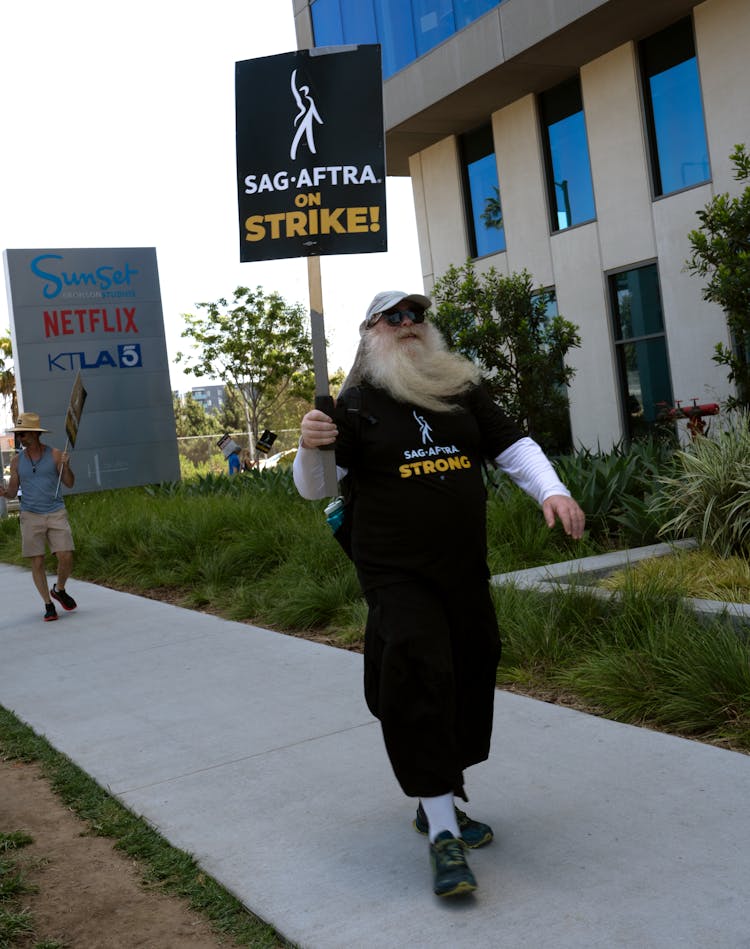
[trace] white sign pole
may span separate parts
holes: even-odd
[[[323,309],[321,271],[319,255],[307,257],[310,307],[311,331],[314,366],[315,388],[315,407],[329,414],[333,411],[333,401],[330,395],[328,373]],[[324,468],[324,483],[327,496],[335,497],[337,493],[337,476],[334,450],[322,450],[322,457]]]

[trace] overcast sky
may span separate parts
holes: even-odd
[[[0,116],[3,144],[0,177],[0,248],[156,247],[173,388],[185,391],[198,382],[172,363],[177,350],[183,349],[181,313],[194,312],[195,303],[229,297],[238,285],[277,290],[288,302],[309,305],[305,260],[240,264],[235,159],[234,62],[296,49],[291,0],[213,0],[209,3],[176,4],[165,0],[133,0],[113,7],[96,0],[20,0],[4,3],[0,41]],[[323,257],[321,262],[326,331],[330,342],[329,369],[348,368],[358,339],[357,327],[371,298],[379,289],[423,290],[410,180],[387,179],[389,253]],[[0,330],[10,325],[4,277],[1,273]]]

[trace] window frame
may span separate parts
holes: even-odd
[[[556,235],[587,224],[597,220],[596,199],[592,174],[588,131],[581,84],[580,71],[548,88],[540,91],[536,96],[537,121],[541,142],[544,175],[547,197],[548,220],[551,235]],[[574,82],[577,83],[580,107],[585,135],[586,158],[588,165],[589,179],[593,212],[591,217],[569,224],[565,227],[559,227],[556,189],[561,186],[555,180],[555,174],[549,130],[550,125],[545,114],[544,96]],[[572,213],[568,213],[568,217],[572,219]]]
[[[674,403],[674,392],[672,371],[666,327],[664,323],[664,307],[661,277],[658,258],[634,263],[608,271],[604,273],[607,295],[607,301],[610,317],[612,352],[617,385],[617,403],[624,437],[629,443],[643,433],[635,432],[628,408],[628,397],[630,390],[628,382],[626,360],[624,347],[657,340],[663,340],[666,365],[666,378],[670,404]],[[623,335],[619,304],[617,298],[616,278],[622,275],[652,267],[655,270],[662,327],[661,331],[628,336]],[[652,432],[659,423],[658,415],[655,411],[653,422],[646,422],[648,432]]]
[[[490,155],[494,157],[497,177],[498,196],[502,207],[502,192],[500,188],[499,174],[492,122],[490,121],[456,136],[457,148],[457,154],[460,170],[462,203],[464,215],[465,232],[470,258],[475,260],[507,252],[507,237],[503,220],[502,232],[503,247],[479,254],[478,249],[476,221],[469,172],[469,165]],[[467,156],[467,140],[472,136],[479,137],[480,133],[488,133],[491,150],[479,156],[469,160]]]
[[[709,183],[713,180],[703,93],[695,34],[695,27],[693,15],[689,14],[660,29],[640,38],[635,43],[636,63],[639,85],[642,118],[645,140],[652,200],[656,201]],[[648,72],[644,48],[646,43],[663,33],[684,23],[689,28],[693,50],[692,57],[681,60],[670,68],[695,59],[698,78],[698,91],[701,108],[701,120],[708,164],[708,173],[706,178],[668,191],[664,191],[659,156],[658,139],[650,80],[653,74]]]

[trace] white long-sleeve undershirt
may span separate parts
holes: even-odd
[[[539,445],[530,437],[523,437],[495,458],[496,465],[513,480],[515,484],[537,501],[540,505],[549,497],[556,495],[571,496],[569,491],[560,480],[553,467]]]
[[[293,477],[296,488],[301,496],[309,500],[320,499],[328,496],[325,485],[324,466],[322,452],[316,448],[305,448],[300,444],[293,462]],[[340,481],[347,473],[348,469],[337,466],[337,480]]]
[[[523,437],[497,456],[494,463],[521,488],[541,505],[549,497],[555,495],[571,496],[569,491],[559,479],[553,467],[538,444],[530,437]],[[325,487],[324,468],[321,452],[316,448],[310,449],[300,446],[294,459],[293,468],[294,483],[301,496],[309,500],[325,498],[327,494]],[[340,481],[348,470],[337,466],[337,477]]]

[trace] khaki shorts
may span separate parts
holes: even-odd
[[[26,511],[20,511],[20,520],[22,547],[22,555],[27,558],[46,554],[46,543],[54,554],[59,551],[71,551],[75,549],[71,530],[65,508],[48,514],[43,514]]]

